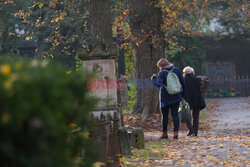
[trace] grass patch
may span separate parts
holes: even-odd
[[[204,109],[205,110],[200,111],[200,118],[199,122],[202,123],[207,123],[207,122],[209,119],[211,112],[212,111],[208,110]]]
[[[152,166],[152,163],[154,163],[154,160],[163,158],[167,151],[167,147],[169,143],[169,141],[167,140],[157,140],[155,141],[151,141],[146,143],[145,145],[145,149],[133,149],[132,152],[132,156],[123,158],[123,165],[127,167],[137,167],[148,166]]]
[[[210,126],[209,125],[210,118],[214,108],[216,106],[215,102],[216,103],[215,99],[207,98],[205,100],[206,104],[206,108],[200,111],[200,116],[199,121],[200,125],[200,129],[206,129]]]

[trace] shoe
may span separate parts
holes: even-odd
[[[174,132],[174,137],[172,138],[177,139],[178,139],[178,131],[176,132]]]
[[[160,135],[160,139],[168,139],[168,132],[167,131],[163,131],[161,137]]]
[[[189,133],[188,131],[187,136],[190,136],[195,133],[194,132],[193,130],[189,130]]]

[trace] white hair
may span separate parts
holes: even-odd
[[[193,68],[189,66],[188,66],[184,68],[183,71],[184,73],[189,74],[193,74],[194,76],[195,73]]]

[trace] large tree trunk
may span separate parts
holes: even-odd
[[[91,30],[91,34],[92,40],[99,40],[101,41],[109,47],[112,45],[112,27],[111,8],[111,0],[90,0],[90,12]]]
[[[147,79],[150,83],[150,79],[153,73],[157,73],[159,69],[157,68],[156,64],[159,59],[165,57],[164,54],[165,47],[164,46],[164,34],[161,28],[162,20],[162,16],[161,9],[155,7],[155,2],[151,0],[129,0],[130,25],[132,33],[135,38],[134,51],[135,49],[135,75],[136,79]],[[136,89],[136,99],[135,106],[133,110],[132,114],[137,114],[142,113],[142,121],[145,121],[147,117],[150,113],[155,113],[159,112],[159,92],[157,89],[148,88],[144,89]]]

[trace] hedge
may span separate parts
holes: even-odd
[[[93,126],[93,119],[91,116],[91,111],[94,107],[97,100],[89,96],[86,87],[86,78],[92,75],[84,71],[74,72],[67,72],[65,68],[52,62],[33,60],[29,62],[21,62],[16,60],[4,59],[0,59],[0,152],[0,161],[1,167],[60,167],[83,166],[90,167],[98,158],[94,142],[89,138],[89,134]]]

